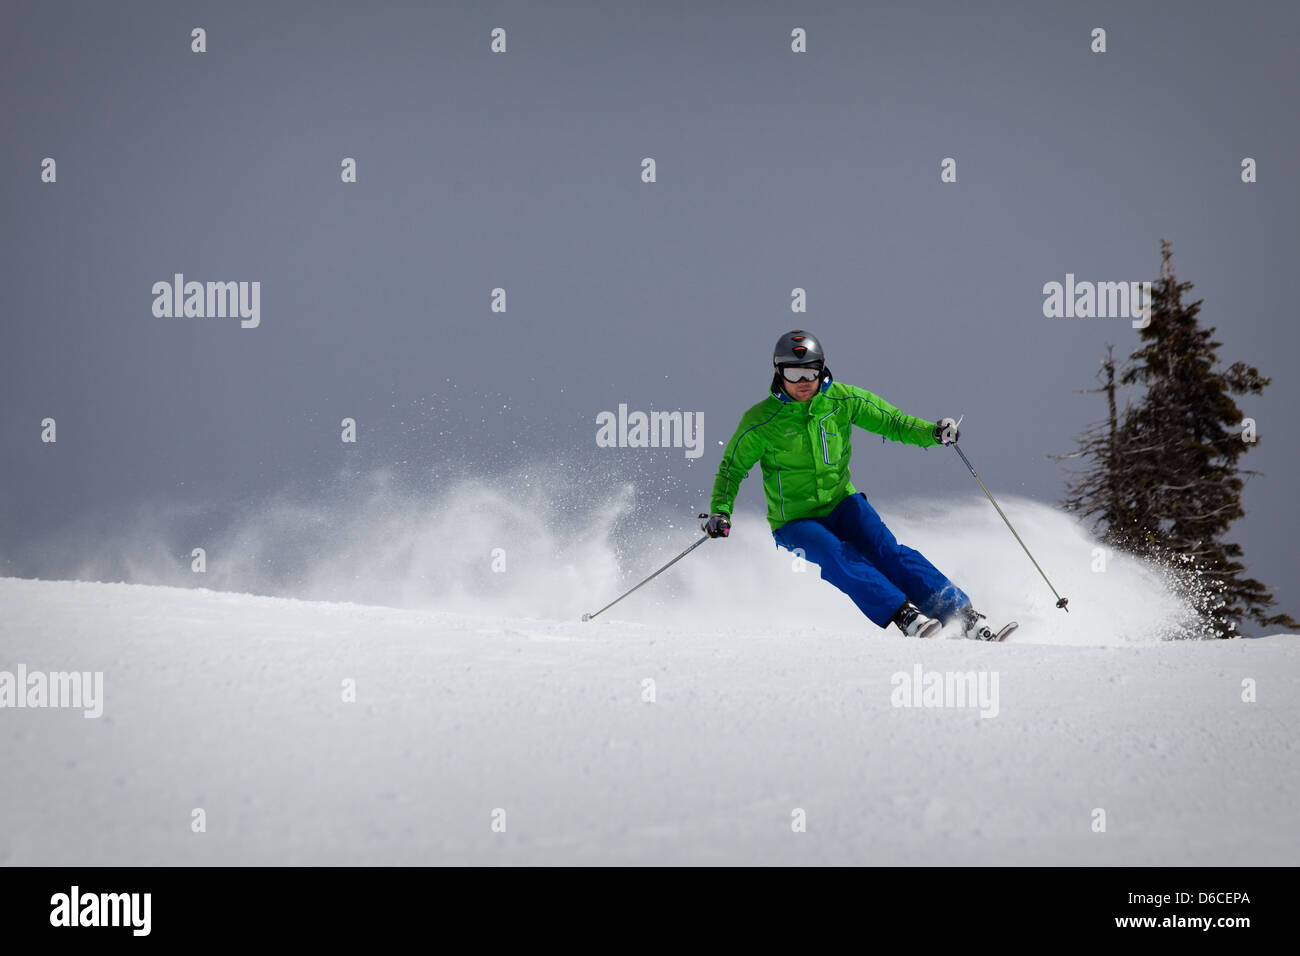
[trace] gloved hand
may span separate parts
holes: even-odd
[[[730,526],[730,516],[726,513],[718,512],[707,515],[702,514],[698,517],[707,519],[700,527],[712,538],[729,536]]]
[[[945,416],[936,425],[934,432],[935,441],[944,445],[950,444],[959,440],[959,433],[958,426],[961,422]]]

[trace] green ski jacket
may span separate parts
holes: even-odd
[[[940,443],[934,438],[935,422],[904,414],[876,394],[855,386],[834,382],[827,370],[821,389],[806,403],[792,401],[775,378],[770,396],[746,411],[724,451],[713,486],[710,511],[731,514],[739,486],[756,462],[760,462],[769,523],[774,531],[790,520],[828,515],[845,497],[857,493],[849,477],[852,425],[897,441],[926,448]]]

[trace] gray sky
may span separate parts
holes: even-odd
[[[764,396],[773,341],[794,326],[822,337],[835,375],[928,418],[963,415],[963,446],[992,489],[1058,501],[1065,475],[1046,455],[1071,450],[1077,432],[1104,411],[1090,387],[1106,341],[1126,355],[1138,340],[1127,319],[1045,319],[1043,283],[1155,279],[1161,237],[1172,240],[1178,277],[1194,282],[1226,362],[1246,360],[1274,379],[1265,396],[1241,401],[1262,435],[1236,533],[1253,575],[1294,596],[1293,528],[1300,526],[1289,425],[1300,396],[1290,365],[1299,351],[1291,278],[1300,255],[1296,113],[1300,6],[1244,3],[860,3],[8,4],[0,15],[1,214],[0,248],[0,573],[56,575],[70,565],[41,544],[54,532],[105,526],[156,500],[229,508],[337,468],[449,464],[494,470],[531,456],[663,476],[683,515],[704,508],[720,448],[744,410]],[[979,492],[958,460],[857,435],[853,480],[875,501]],[[596,449],[595,415],[619,407],[703,412],[706,453],[692,463],[677,449]],[[237,320],[155,318],[151,285],[178,272],[195,281],[261,281],[261,326],[242,330]],[[341,449],[338,421],[356,417],[363,441]],[[739,498],[758,522],[762,490],[755,478]],[[40,420],[57,419],[58,445],[39,442]],[[791,28],[807,29],[809,53],[790,53]],[[790,314],[792,288],[808,290],[808,314]],[[489,312],[490,289],[507,289],[508,313]],[[340,183],[342,157],[357,158],[358,183]],[[508,53],[488,52],[493,27],[507,29]],[[1258,183],[1239,181],[1244,156],[1258,160]],[[957,183],[938,181],[942,158],[957,159]],[[658,183],[639,182],[644,156],[656,158]],[[194,26],[207,29],[207,53],[189,52]],[[1108,52],[1090,52],[1090,31],[1106,28]],[[44,157],[57,160],[57,184],[39,181]]]

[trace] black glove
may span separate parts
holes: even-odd
[[[958,422],[949,417],[944,417],[936,424],[933,435],[936,442],[945,445],[957,442],[959,438]]]
[[[717,512],[707,515],[702,514],[698,516],[707,520],[701,525],[701,529],[705,531],[711,538],[728,537],[731,526],[729,513]]]

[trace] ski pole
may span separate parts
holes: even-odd
[[[1068,612],[1068,598],[1061,597],[1052,585],[1043,571],[1018,535],[994,498],[977,474],[967,457],[961,450],[956,442],[952,442],[952,446],[960,456],[967,467],[1008,527],[1054,594],[1058,598],[1056,606]]]
[[[583,614],[581,620],[585,622],[592,619],[648,582],[692,551],[701,544],[708,540],[710,536],[706,534],[689,547],[658,570],[626,592],[596,612]],[[700,517],[708,517],[706,514]]]

